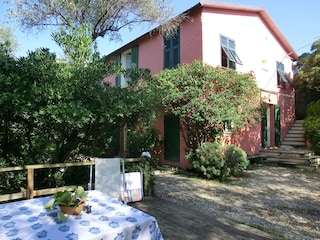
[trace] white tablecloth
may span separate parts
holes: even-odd
[[[20,240],[33,240],[37,239],[56,240],[82,240],[103,240],[111,239],[117,240],[142,239],[144,240],[163,239],[161,232],[155,218],[141,211],[131,207],[109,197],[98,191],[89,191],[88,198],[85,205],[92,205],[92,212],[88,214],[83,211],[80,215],[74,216],[68,215],[68,221],[64,223],[59,222],[57,218],[57,212],[61,210],[58,208],[52,211],[48,211],[43,208],[44,204],[52,198],[50,197],[45,197],[8,203],[4,204],[0,204],[0,239]]]

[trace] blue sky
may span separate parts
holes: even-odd
[[[320,0],[309,0],[305,1],[299,0],[224,0],[219,2],[233,3],[250,6],[264,7],[271,18],[289,42],[299,55],[310,50],[311,44],[316,40],[320,38],[320,15],[319,11],[320,7]],[[19,49],[16,53],[16,56],[26,56],[28,51],[32,51],[40,47],[45,47],[49,48],[51,52],[61,53],[61,50],[51,38],[49,31],[38,33],[34,31],[27,33],[21,32],[18,27],[14,27],[14,33],[19,45]],[[103,38],[98,39],[98,44],[101,55],[106,55],[116,49],[145,33],[149,30],[146,26],[136,26],[133,31],[121,31],[122,41],[114,42],[110,42],[108,38],[102,39]],[[199,2],[199,0],[168,0],[174,7],[175,14],[181,13]],[[1,0],[0,7],[0,23],[5,24],[8,20],[5,14],[5,8]]]

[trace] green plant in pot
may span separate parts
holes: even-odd
[[[65,190],[56,192],[51,200],[47,202],[43,207],[47,210],[53,210],[58,206],[60,207],[61,211],[57,213],[58,219],[58,220],[62,222],[66,222],[67,220],[66,216],[64,214],[72,215],[76,215],[80,214],[83,209],[85,202],[87,198],[87,194],[82,186],[73,186],[71,191]]]

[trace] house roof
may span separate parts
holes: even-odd
[[[263,7],[257,7],[226,3],[209,0],[200,0],[200,2],[192,7],[180,14],[190,13],[197,10],[197,9],[206,7],[216,9],[234,11],[239,12],[256,13],[266,25],[275,37],[285,50],[288,56],[294,60],[298,60],[299,57],[293,48],[269,16]],[[125,50],[136,45],[136,42],[145,38],[150,37],[151,33],[158,29],[156,28],[144,34],[132,41],[120,48],[109,54],[109,56],[113,56],[119,54]]]

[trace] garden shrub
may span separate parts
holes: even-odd
[[[228,166],[226,167],[230,169],[230,175],[233,176],[238,176],[246,170],[250,163],[244,150],[234,145],[227,145],[224,152],[226,164]]]
[[[214,178],[218,178],[220,181],[224,181],[227,177],[232,176],[237,176],[241,173],[248,167],[249,163],[246,154],[242,149],[237,147],[233,145],[228,145],[224,148],[219,142],[204,142],[200,148],[196,149],[195,154],[191,155],[192,154],[187,155],[187,160],[191,162],[194,168],[200,172],[205,176],[210,179]]]
[[[142,152],[149,151],[154,151],[160,144],[160,136],[156,129],[152,127],[144,125],[138,125],[133,128],[129,128],[127,134],[127,143],[128,153],[129,157],[140,157]]]
[[[194,155],[188,155],[187,158],[192,164],[195,169],[200,171],[203,175],[210,179],[212,178],[221,176],[223,174],[222,170],[225,163],[223,156],[223,152],[222,145],[216,142],[204,142],[200,148],[196,149],[196,151]]]
[[[311,148],[315,153],[316,154],[320,154],[320,100],[317,100],[319,101],[309,103],[307,109],[307,116],[305,120],[304,121],[303,125],[305,133],[305,139],[309,141],[311,144]]]

